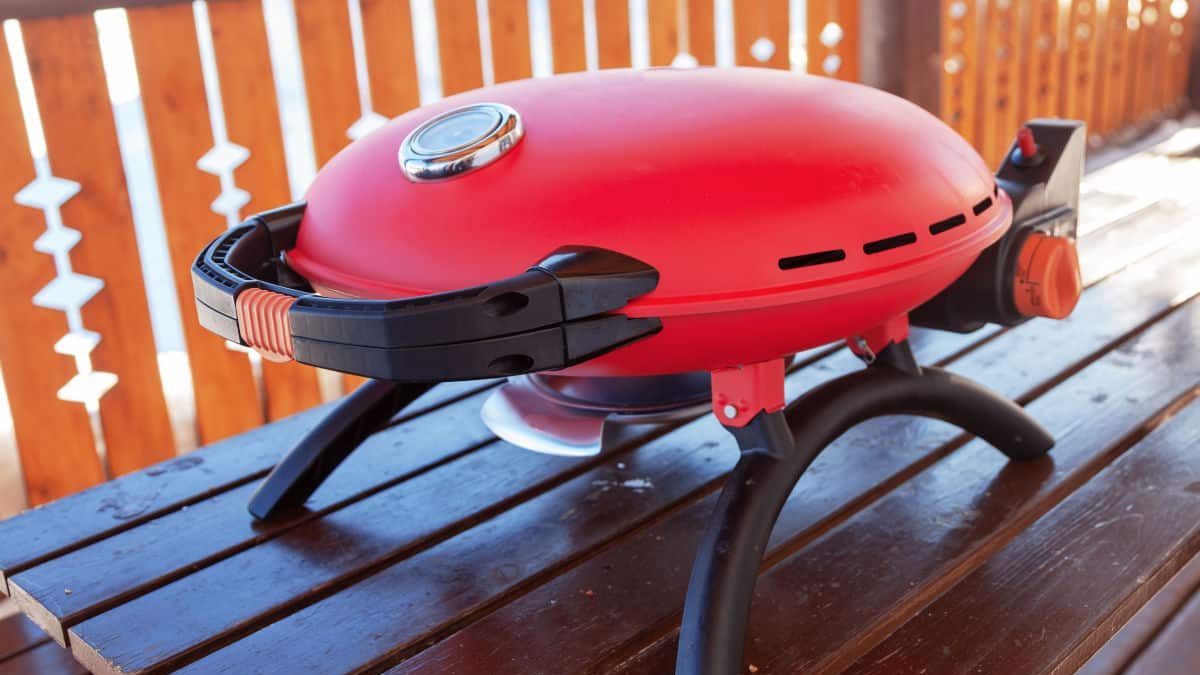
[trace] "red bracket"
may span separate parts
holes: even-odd
[[[872,329],[847,339],[847,344],[853,353],[869,363],[874,361],[876,355],[890,344],[897,343],[907,339],[909,331],[909,322],[907,314],[901,314]]]
[[[749,365],[712,371],[712,403],[714,413],[723,425],[738,428],[746,426],[754,416],[763,411],[774,412],[782,409],[785,404],[784,386],[785,364],[783,358]]]

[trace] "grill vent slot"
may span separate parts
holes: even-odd
[[[917,240],[916,234],[912,232],[908,232],[883,239],[870,242],[863,245],[863,252],[869,255],[875,254],[915,243]]]
[[[975,215],[979,216],[992,206],[994,200],[990,197],[987,197],[975,205],[972,210]]]
[[[837,262],[844,260],[846,257],[845,251],[840,249],[836,249],[782,258],[777,262],[781,270],[788,270]]]
[[[929,226],[929,230],[931,234],[937,235],[959,226],[965,224],[966,220],[965,216],[961,213],[946,219],[934,223]]]

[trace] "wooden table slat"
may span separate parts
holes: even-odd
[[[1200,589],[1200,557],[1195,557],[1126,623],[1113,633],[1099,650],[1077,671],[1076,675],[1116,675],[1125,671],[1126,667],[1138,657]]]
[[[1200,404],[1192,403],[1124,454],[1109,467],[1031,527],[852,668],[849,673],[917,673],[924,670],[952,675],[971,672],[1046,672],[1051,666],[1070,673],[1095,650],[1094,637],[1105,624],[1120,625],[1200,549],[1200,455],[1194,451],[1200,441]],[[1195,353],[1187,344],[1175,344],[1176,354]],[[1200,315],[1192,313],[1190,330],[1200,328]]]
[[[1165,248],[1180,240],[1181,235],[1195,227],[1195,218],[1199,215],[1193,208],[1169,201],[1164,201],[1145,208],[1115,224],[1100,229],[1080,240],[1078,246],[1081,259],[1086,261],[1083,273],[1085,280],[1105,277],[1113,274],[1130,264],[1130,260],[1139,260]]]
[[[73,658],[70,652],[51,642],[46,643],[8,659],[0,662],[0,675],[87,675],[88,671]]]
[[[306,504],[306,510],[264,524],[251,520],[245,507],[258,484],[250,482],[61,556],[12,577],[8,582],[15,601],[60,644],[66,644],[65,627],[122,598],[158,586],[173,578],[278,535],[318,515],[342,507],[393,483],[401,482],[372,502],[387,501],[387,494],[416,494],[428,478],[409,478],[496,440],[477,415],[486,391],[442,408],[436,416],[423,416],[402,426],[399,433],[373,435],[354,452]],[[434,484],[426,495],[436,495],[439,490],[454,489],[454,463],[433,477]],[[406,510],[392,513],[412,513],[420,507],[419,499]],[[102,579],[94,579],[94,569],[106,569]]]
[[[1,662],[48,641],[47,637],[43,631],[23,615],[17,614],[0,620],[0,662]]]
[[[290,446],[312,427],[330,407],[323,406],[148,468],[141,471],[78,493],[0,523],[0,579],[6,582],[0,590],[7,592],[7,580],[13,575],[38,563],[83,547],[101,539],[132,528],[186,505],[234,488],[264,475]],[[402,419],[414,419],[473,393],[490,383],[468,382],[439,385],[416,401]]]
[[[1128,675],[1194,675],[1200,662],[1200,641],[1195,640],[1200,633],[1200,590],[1195,590],[1188,601],[1156,637],[1129,666],[1124,672]],[[1192,482],[1187,488],[1194,493],[1200,486]],[[1191,419],[1200,426],[1196,419],[1198,415],[1192,414]],[[1178,427],[1183,421],[1172,423]]]
[[[0,675],[87,675],[88,671],[73,658],[70,652],[51,642],[46,643],[15,656],[11,659],[0,661]]]

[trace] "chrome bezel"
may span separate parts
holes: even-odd
[[[523,137],[524,131],[520,116],[512,107],[498,103],[478,103],[453,109],[429,119],[410,132],[403,141],[399,150],[399,164],[406,177],[412,182],[428,182],[451,178],[479,169],[496,161],[514,147]],[[475,110],[485,110],[495,115],[497,119],[491,129],[472,140],[452,149],[435,151],[420,147],[420,139],[422,135],[442,121]]]

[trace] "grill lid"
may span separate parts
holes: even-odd
[[[325,292],[360,297],[406,297],[466,287],[506,277],[566,243],[614,249],[652,265],[662,275],[659,287],[624,310],[631,316],[672,316],[776,306],[887,286],[952,254],[982,250],[1008,224],[1008,201],[976,153],[957,134],[920,108],[892,95],[860,85],[762,68],[591,72],[504,84],[453,97],[404,115],[338,154],[314,180],[295,249],[287,255],[292,266]],[[462,145],[469,150],[494,132],[485,114],[494,105],[508,106],[519,117],[524,137],[487,163],[432,182],[412,182],[396,158],[403,144],[426,150],[425,133],[447,150],[458,132],[479,137]],[[467,114],[464,129],[439,130],[430,120],[455,119]]]

